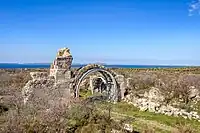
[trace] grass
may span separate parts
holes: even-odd
[[[179,117],[166,116],[166,115],[152,113],[150,112],[143,112],[138,109],[132,105],[130,105],[126,103],[120,102],[122,103],[113,104],[107,103],[101,104],[99,105],[101,109],[107,109],[107,106],[112,106],[112,111],[125,116],[128,116],[136,118],[136,121],[133,121],[132,125],[137,131],[142,132],[145,128],[145,126],[151,125],[153,129],[156,132],[167,132],[172,132],[168,130],[163,130],[165,126],[166,127],[172,127],[172,129],[177,129],[175,128],[181,125],[183,125],[193,128],[191,129],[196,129],[197,132],[200,132],[200,122],[193,120],[186,119]],[[154,123],[156,124],[151,124]]]
[[[83,89],[85,90],[81,89],[83,90],[80,90],[80,94],[79,94],[81,98],[81,99],[85,99],[91,96],[92,96],[92,94],[91,90]]]

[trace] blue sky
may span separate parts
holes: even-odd
[[[145,64],[190,65],[200,65],[200,16],[197,10],[198,5],[189,9],[190,0],[2,0],[0,3],[0,62],[52,62],[58,49],[64,47],[69,47],[74,58],[74,63],[88,63],[103,62],[109,64]]]

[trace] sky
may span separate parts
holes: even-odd
[[[59,48],[66,47],[70,48],[74,58],[73,63],[94,63],[99,62],[109,64],[165,65],[200,65],[200,0],[193,1],[189,0],[0,0],[0,63],[49,63],[53,61]]]

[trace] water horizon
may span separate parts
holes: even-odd
[[[109,68],[175,68],[192,67],[197,67],[199,66],[181,65],[139,65],[123,64],[103,64],[102,62],[101,66],[102,65]],[[0,63],[0,69],[9,69],[26,68],[50,68],[51,63]],[[82,67],[88,65],[86,64],[80,64],[76,63],[78,64],[72,64],[72,68],[77,68]]]

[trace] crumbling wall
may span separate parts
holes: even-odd
[[[24,104],[28,104],[33,106],[37,106],[39,108],[51,108],[49,107],[54,106],[60,102],[67,102],[67,99],[70,99],[71,97],[70,83],[71,82],[67,81],[60,83],[55,83],[55,81],[54,77],[50,76],[46,73],[40,72],[31,72],[30,74],[32,78],[23,88],[22,91],[22,95],[24,99]]]
[[[165,96],[160,90],[160,89],[153,87],[152,87],[142,95],[138,96],[133,93],[129,93],[125,98],[124,101],[137,107],[142,111],[147,111],[155,113],[158,113],[170,116],[181,117],[185,118],[186,119],[195,119],[199,121],[200,123],[200,113],[199,115],[197,111],[189,111],[185,109],[182,109],[173,105],[177,105],[181,104],[176,102],[174,103],[166,103],[165,100],[166,97]],[[200,100],[199,96],[196,96],[200,94],[196,92],[197,91],[191,90],[191,96],[194,96],[198,99],[195,99],[200,101]],[[195,102],[197,101],[192,101]],[[195,95],[194,93],[195,91]]]

